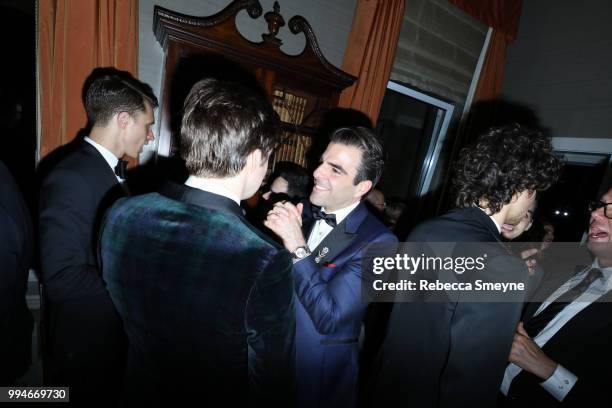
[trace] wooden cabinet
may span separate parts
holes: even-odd
[[[154,10],[154,32],[165,53],[161,103],[159,118],[160,122],[158,153],[163,156],[170,156],[176,153],[182,103],[193,83],[207,76],[243,81],[254,81],[264,91],[283,122],[282,142],[276,152],[275,161],[289,160],[306,166],[305,158],[324,113],[337,106],[341,91],[352,84],[356,78],[340,70],[327,61],[322,54],[310,24],[302,16],[294,16],[286,24],[280,12],[279,4],[275,1],[274,8],[263,15],[268,25],[268,33],[262,34],[262,42],[250,42],[238,32],[235,22],[237,13],[244,9],[253,20],[262,17],[263,10],[258,0],[237,0],[215,15],[204,17],[189,16],[156,6]],[[275,36],[285,24],[294,35],[305,35],[306,44],[300,55],[290,56],[279,49],[283,42]]]

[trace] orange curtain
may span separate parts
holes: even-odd
[[[495,100],[499,98],[503,84],[503,78],[507,46],[516,39],[523,0],[449,0],[454,4],[475,18],[493,28],[493,32],[483,67],[480,76],[473,102]]]
[[[41,123],[41,133],[40,154],[41,158],[56,148],[72,140],[79,130],[85,126],[87,121],[82,99],[82,88],[86,78],[96,67],[111,66],[137,74],[138,36],[138,0],[40,0],[39,5],[39,51]]]
[[[498,31],[503,32],[508,42],[514,41],[517,35],[522,5],[522,0],[448,0],[452,3],[477,19]]]
[[[494,100],[499,98],[503,84],[503,78],[506,55],[507,42],[504,34],[494,30],[492,34],[484,64],[480,74],[474,97],[474,102],[489,100]]]
[[[405,8],[405,0],[358,0],[357,6],[342,66],[343,70],[359,77],[353,85],[342,92],[339,103],[339,107],[351,108],[365,113],[375,125],[393,64]]]

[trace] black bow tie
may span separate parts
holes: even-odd
[[[123,160],[119,159],[116,166],[115,165],[114,171],[117,176],[123,179],[125,179],[126,178],[128,161]]]
[[[327,214],[319,208],[313,206],[312,209],[312,214],[314,219],[317,220],[324,220],[327,224],[333,228],[337,226],[336,218],[335,214]]]

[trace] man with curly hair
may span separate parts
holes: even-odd
[[[396,303],[390,318],[387,334],[379,357],[374,399],[378,402],[401,402],[404,406],[427,407],[494,407],[522,307],[521,299],[517,302],[475,302],[464,293],[449,295],[441,299]],[[487,271],[496,281],[527,280],[527,267],[519,258],[511,257],[501,241],[501,231],[513,229],[523,219],[535,200],[537,193],[548,189],[558,178],[562,164],[559,158],[553,153],[549,138],[514,124],[491,129],[479,137],[475,144],[463,150],[456,165],[453,182],[456,195],[456,208],[444,215],[423,223],[413,230],[406,241],[417,243],[454,242],[456,247],[473,248],[486,248],[489,264],[497,257],[505,260]],[[469,279],[466,273],[459,279]]]

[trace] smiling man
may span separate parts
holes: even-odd
[[[578,269],[577,273],[548,296],[539,296],[543,303],[530,303],[516,332],[509,357],[510,363],[506,369],[501,389],[504,396],[501,400],[502,406],[518,407],[531,406],[546,407],[569,406],[596,406],[609,399],[610,368],[612,364],[612,357],[608,350],[612,336],[612,201],[612,187],[602,196],[601,201],[590,204],[591,214],[587,248],[595,258],[592,265]]]
[[[379,376],[375,379],[376,391],[371,397],[375,405],[398,405],[425,407],[488,407],[495,406],[498,391],[522,307],[521,298],[517,303],[505,302],[470,302],[470,293],[438,297],[433,301],[425,296],[417,301],[395,304],[378,364]],[[537,193],[550,187],[557,180],[562,162],[554,155],[549,139],[540,133],[531,131],[515,124],[492,129],[478,138],[474,144],[462,150],[455,168],[454,183],[457,208],[444,215],[423,223],[413,230],[406,240],[416,243],[441,242],[454,242],[457,248],[468,248],[479,253],[485,248],[491,266],[480,272],[462,274],[462,279],[483,278],[488,281],[527,281],[527,267],[519,258],[511,257],[501,238],[501,229],[511,230],[521,223],[535,202]],[[496,264],[493,259],[503,260]]]
[[[355,405],[358,367],[358,339],[367,303],[361,298],[361,286],[366,275],[360,269],[364,248],[371,243],[396,242],[395,236],[366,209],[363,199],[379,180],[383,169],[383,149],[375,134],[366,128],[340,128],[331,135],[330,143],[321,158],[321,163],[314,173],[314,184],[308,204],[277,203],[268,216],[265,225],[278,235],[287,249],[293,254],[294,264],[295,292],[299,301],[296,305],[296,339],[298,395],[298,405],[302,407],[351,407]]]
[[[125,341],[120,322],[99,272],[96,257],[97,224],[104,211],[123,192],[120,185],[125,179],[123,155],[136,158],[144,145],[154,137],[151,128],[154,122],[153,111],[158,103],[150,87],[126,73],[112,69],[100,69],[92,74],[85,93],[85,107],[91,130],[88,136],[74,142],[72,151],[56,164],[43,179],[40,195],[39,212],[40,263],[47,304],[49,357],[46,362],[49,384],[70,386],[70,399],[75,402],[98,401],[102,404],[113,403],[122,380],[125,349]],[[99,393],[102,388],[108,392]]]

